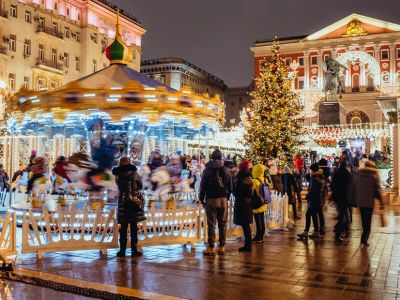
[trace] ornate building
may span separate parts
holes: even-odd
[[[248,94],[253,90],[253,85],[242,87],[231,87],[233,88],[228,87],[225,94],[225,127],[231,127],[239,125],[241,121],[241,114],[246,107],[247,107],[251,100],[251,96]]]
[[[142,73],[174,89],[179,90],[186,86],[191,88],[196,94],[209,94],[209,96],[213,97],[218,94],[221,99],[224,99],[224,95],[226,86],[223,80],[192,64],[181,58],[167,57],[169,58],[162,58],[142,61],[141,72]]]
[[[387,22],[356,14],[353,14],[315,33],[308,35],[280,39],[281,51],[284,55],[286,64],[293,77],[293,89],[300,94],[306,107],[307,124],[352,123],[383,122],[385,110],[394,109],[391,97],[396,90],[400,79],[400,25]],[[323,92],[324,86],[324,61],[330,56],[345,66],[340,75],[342,86],[343,98],[326,99]],[[256,41],[251,49],[254,53],[255,69],[255,76],[259,75],[263,60],[270,55],[272,40]],[[335,106],[332,100],[338,101],[337,109],[337,118],[327,115],[333,112],[329,105]]]
[[[115,36],[116,7],[106,1],[99,0],[0,0],[0,79],[8,83],[7,88],[11,93],[16,91],[22,87],[35,90],[46,89],[55,89],[66,83],[97,71],[109,65],[104,53],[106,48]],[[121,36],[132,51],[133,57],[128,65],[139,72],[141,53],[141,37],[146,32],[137,19],[122,11],[120,20]]]

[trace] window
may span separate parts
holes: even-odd
[[[50,89],[52,90],[57,88],[57,83],[58,82],[52,81],[50,83]]]
[[[97,33],[93,33],[92,39],[94,43],[95,41],[96,45],[98,42],[98,34]]]
[[[56,1],[54,4],[54,10],[57,10],[58,8],[58,4]]]
[[[397,48],[396,51],[396,59],[400,59],[400,48]]]
[[[318,63],[317,56],[311,56],[311,65],[317,65]]]
[[[58,31],[58,23],[54,22],[53,21],[52,26],[54,33],[57,33]]]
[[[381,60],[388,60],[389,58],[389,50],[385,49],[383,50],[381,50]]]
[[[15,91],[16,81],[15,83],[16,79],[15,81],[16,76],[15,74],[9,73],[9,77],[8,78],[9,88],[11,91]]]
[[[44,46],[43,44],[39,44],[39,46],[38,59],[41,61],[43,61],[44,57]]]
[[[10,35],[9,50],[10,50],[15,52],[16,50],[16,35]]]
[[[230,124],[235,124],[235,118],[231,118],[230,120]]]
[[[80,71],[80,57],[75,57],[75,69],[78,71]]]
[[[69,38],[70,36],[70,28],[69,27],[65,27],[64,30],[64,36],[65,38]]]
[[[24,44],[24,57],[27,58],[30,56],[31,52],[31,41],[27,39],[25,39]]]
[[[67,9],[66,12],[67,10],[67,15],[70,15],[70,9],[68,7]]]
[[[12,4],[10,8],[10,16],[16,18],[17,18],[17,6],[13,4]]]
[[[324,56],[324,62],[328,61],[326,60],[332,55],[328,54],[324,54],[323,58]]]
[[[30,88],[30,77],[24,77],[23,88],[27,90],[31,89]]]
[[[93,60],[93,72],[96,72],[97,70],[97,60]]]
[[[43,78],[38,78],[37,83],[37,90],[40,90],[38,91],[46,89],[46,80]]]
[[[299,78],[298,81],[298,89],[300,90],[304,89],[304,79],[303,78]]]
[[[290,66],[290,65],[292,61],[292,59],[291,58],[287,58],[286,60],[285,58],[285,64],[286,66]]]
[[[65,52],[64,53],[64,58],[63,56],[64,65],[65,67],[69,67],[69,54]]]
[[[45,26],[45,18],[43,17],[39,17],[39,26],[40,28],[44,28]]]
[[[25,22],[30,23],[32,23],[32,15],[30,11],[25,11]]]
[[[51,54],[51,58],[52,62],[56,64],[57,62],[57,49],[53,48],[52,47]]]
[[[304,66],[304,57],[299,57],[298,60],[299,66]]]
[[[75,37],[77,42],[80,42],[80,33],[78,32],[76,32]]]
[[[243,102],[243,101],[242,97],[239,97],[239,105],[242,106]]]
[[[366,51],[367,53],[368,54],[373,57],[374,57],[374,51],[373,51],[369,50],[371,51]]]

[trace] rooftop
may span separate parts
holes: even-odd
[[[183,64],[191,68],[216,81],[220,83],[225,85],[224,81],[216,76],[208,72],[201,68],[194,65],[182,58],[176,57],[167,57],[163,58],[159,58],[141,61],[141,66],[150,66],[162,64]]]
[[[307,37],[309,35],[301,35],[299,36],[295,36],[279,38],[278,39],[280,43],[280,44],[291,43],[298,41],[300,41]],[[261,40],[256,40],[254,44],[255,46],[259,46],[260,44],[265,45],[269,45],[273,43],[273,39],[265,39]]]
[[[114,10],[120,9],[119,11],[121,15],[139,24],[141,24],[141,23],[136,17],[129,13],[121,9],[116,5],[106,0],[91,0],[94,2],[105,5]]]

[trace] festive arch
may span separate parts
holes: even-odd
[[[368,68],[374,80],[375,85],[379,86],[380,84],[381,79],[380,72],[380,67],[377,61],[369,54],[363,51],[359,51],[351,50],[340,55],[336,60],[340,63],[344,65],[345,64],[349,61],[359,61],[363,63],[364,65],[368,65]]]
[[[348,124],[363,124],[370,123],[370,120],[368,116],[365,112],[358,110],[353,110],[346,114],[346,123]],[[354,119],[358,120],[359,121],[355,123],[354,120]]]

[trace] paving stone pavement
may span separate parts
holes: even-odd
[[[362,299],[400,299],[400,227],[397,222],[399,218],[393,212],[390,218],[391,224],[387,229],[378,227],[379,216],[375,214],[369,247],[360,247],[360,216],[355,212],[351,235],[344,245],[335,245],[333,231],[335,208],[328,207],[326,211],[327,233],[323,239],[305,242],[297,240],[296,234],[302,232],[304,224],[304,217],[290,232],[274,232],[261,244],[255,244],[252,253],[238,253],[237,248],[243,243],[234,239],[228,241],[225,256],[203,257],[201,252],[205,247],[200,243],[192,249],[176,245],[172,246],[146,247],[142,258],[115,258],[116,251],[110,251],[108,257],[101,256],[97,251],[89,251],[58,253],[45,253],[42,261],[38,260],[32,255],[20,255],[17,260],[17,267],[55,274],[71,278],[80,279],[189,299]]]

